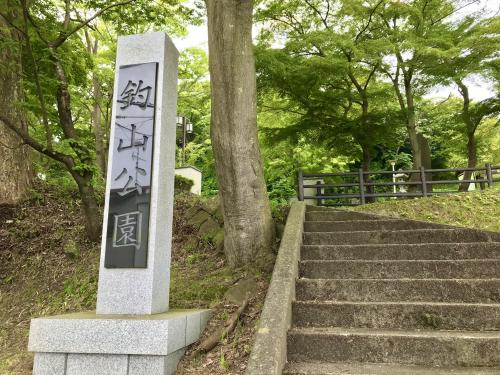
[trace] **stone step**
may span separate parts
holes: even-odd
[[[390,244],[350,245],[306,245],[302,246],[301,255],[301,260],[347,260],[351,259],[370,260],[411,260],[470,259],[500,259],[500,242],[476,242],[474,243],[446,243],[424,244]]]
[[[467,330],[476,331],[483,330],[500,330],[500,304],[473,304],[451,303],[413,302],[337,302],[329,301],[323,302],[297,301],[292,304],[293,325],[297,327],[330,327],[389,329],[416,329]]]
[[[325,301],[380,302],[441,302],[474,303],[500,303],[500,279],[365,279],[298,279],[296,283],[296,300],[300,301],[315,300]]]
[[[352,232],[348,231],[334,232],[305,232],[303,245],[334,245],[357,244],[387,244],[404,243],[408,244],[423,243],[453,243],[476,242],[491,242],[500,241],[500,233],[486,232],[467,229],[417,229],[413,230],[381,231],[364,231]]]
[[[470,259],[468,260],[314,260],[302,261],[300,264],[300,276],[305,278],[314,279],[341,279],[345,278],[352,279],[397,279],[401,278],[422,279],[472,279],[477,278],[481,279],[496,278],[500,278],[500,259]]]
[[[414,331],[334,328],[323,329],[317,328],[294,328],[289,331],[287,342],[288,361],[293,362],[315,361],[328,362],[357,362],[380,363],[397,363],[401,365],[439,366],[500,366],[500,332],[464,332],[442,331]]]
[[[375,215],[353,212],[344,211],[324,210],[320,210],[318,211],[314,211],[306,212],[306,221],[335,221],[358,220],[379,220],[388,219],[388,218]]]
[[[390,220],[363,220],[331,221],[312,221],[304,223],[304,231],[309,232],[319,232],[358,231],[385,230],[400,230],[434,228],[447,228],[447,227],[437,224],[425,222],[396,219],[392,219]]]
[[[341,210],[326,206],[308,205],[306,205],[306,212],[319,212],[317,211],[324,212],[322,211],[329,212],[345,212],[345,210]]]
[[[407,365],[387,364],[359,363],[340,363],[318,362],[292,362],[287,364],[283,372],[284,375],[495,375],[500,374],[500,367],[436,367]]]

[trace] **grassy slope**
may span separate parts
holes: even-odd
[[[31,374],[32,355],[26,351],[30,319],[35,317],[95,309],[98,269],[99,245],[86,241],[77,196],[69,197],[46,187],[38,187],[32,199],[16,207],[0,206],[0,374],[10,375]],[[215,307],[214,320],[225,318],[235,307],[222,302],[225,290],[237,280],[249,274],[243,270],[233,271],[226,265],[224,255],[220,253],[192,227],[186,223],[184,212],[198,201],[192,199],[176,198],[174,217],[170,302],[171,308],[198,308]],[[255,275],[259,281],[260,292],[251,305],[245,319],[247,326],[234,333],[244,337],[233,337],[225,342],[220,350],[226,352],[226,360],[222,372],[240,373],[233,368],[241,365],[236,358],[232,364],[229,360],[237,355],[243,359],[248,349],[248,339],[252,334],[265,294],[268,275]],[[216,374],[221,365],[207,354],[206,358],[197,358],[198,363],[211,360]],[[234,347],[241,341],[242,353],[235,353]],[[76,256],[70,253],[76,249]],[[220,352],[216,350],[216,356],[220,356]]]
[[[438,223],[500,232],[500,190],[496,189],[491,189],[481,192],[474,192],[424,198],[405,200],[392,200],[360,206],[353,209],[354,211],[372,213],[385,216],[400,217],[433,222]]]

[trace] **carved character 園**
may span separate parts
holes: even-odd
[[[140,247],[141,238],[140,233],[141,224],[142,218],[142,213],[138,211],[131,212],[117,215],[114,216],[115,220],[114,224],[113,243],[114,247],[132,246]]]

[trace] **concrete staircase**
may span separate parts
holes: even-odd
[[[500,234],[464,229],[408,220],[397,220],[366,214],[307,207],[304,238],[301,252],[300,277],[296,283],[296,300],[292,306],[292,328],[288,331],[286,375],[466,375],[500,374]]]

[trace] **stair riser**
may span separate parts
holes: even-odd
[[[360,261],[311,261],[301,262],[300,269],[300,273],[302,277],[313,279],[340,279],[344,278],[355,279],[394,279],[399,278],[422,279],[461,279],[484,278],[495,278],[500,277],[500,260],[471,260],[469,261],[373,261],[368,262]]]
[[[384,219],[377,216],[373,215],[359,213],[353,212],[344,212],[336,211],[330,212],[316,211],[311,212],[306,212],[306,221],[335,221],[358,220],[377,220]]]
[[[496,375],[500,374],[500,367],[460,367],[456,366],[450,367],[419,366],[409,365],[402,366],[393,364],[373,364],[351,363],[305,362],[299,363],[288,363],[282,375]]]
[[[498,235],[483,232],[459,229],[455,230],[433,230],[421,229],[423,230],[407,231],[403,232],[397,231],[388,231],[382,232],[378,231],[358,232],[308,232],[304,233],[304,245],[333,245],[356,244],[393,244],[404,243],[408,244],[423,243],[449,243],[472,242],[491,242],[500,239],[500,234]]]
[[[480,259],[495,258],[500,259],[500,243],[486,243],[455,244],[429,244],[417,245],[413,244],[385,245],[359,245],[325,246],[308,245],[302,247],[301,256],[302,260],[350,260],[348,259],[381,260],[391,259],[394,260],[414,260],[425,259],[429,260],[462,259]]]
[[[489,303],[500,303],[500,280],[372,280],[339,280],[317,279],[301,279],[296,282],[296,300],[301,301],[309,300],[332,301],[373,302],[394,302],[403,301],[425,302],[429,301],[438,302]]]
[[[444,227],[436,224],[423,222],[399,220],[365,220],[361,221],[347,221],[329,222],[313,221],[304,223],[304,230],[307,232],[325,232],[348,231],[386,230],[405,230],[414,229],[437,228],[441,228]]]
[[[464,330],[496,330],[500,328],[500,305],[495,306],[485,305],[465,305],[461,304],[451,305],[389,304],[372,304],[368,305],[351,303],[345,304],[298,303],[293,304],[293,324],[297,327],[330,327],[388,329],[415,329]]]
[[[491,366],[500,365],[500,339],[490,338],[471,338],[463,337],[447,338],[402,336],[347,335],[314,333],[310,334],[296,333],[292,331],[288,335],[288,361],[362,362],[410,364],[432,366]]]

